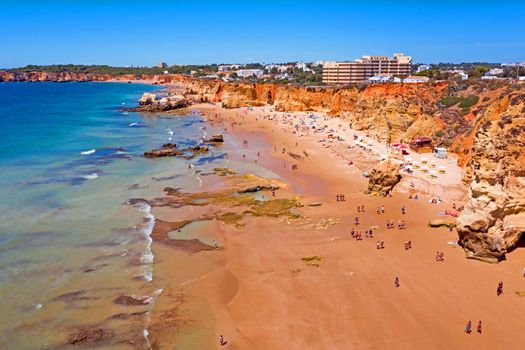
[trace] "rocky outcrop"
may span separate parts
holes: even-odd
[[[205,142],[210,143],[222,143],[224,142],[224,138],[222,134],[213,134],[209,139],[205,140]]]
[[[525,93],[519,91],[502,97],[491,104],[479,119],[476,133],[473,142],[472,155],[468,164],[472,180],[469,190],[468,201],[464,211],[458,219],[458,226],[459,242],[466,251],[468,257],[489,261],[498,261],[504,258],[506,253],[515,248],[523,235],[525,228],[525,151]]]
[[[400,170],[400,164],[394,160],[389,158],[378,163],[368,174],[369,184],[366,193],[376,195],[386,196],[401,179]]]
[[[190,102],[184,96],[180,95],[172,95],[161,97],[159,100],[157,95],[153,93],[145,92],[139,100],[139,107],[131,109],[134,111],[155,112],[160,112],[173,110],[183,108],[189,106]]]
[[[148,151],[144,152],[144,157],[149,158],[171,157],[184,155],[185,154],[184,150],[177,150],[176,146],[175,144],[167,143],[169,144],[164,144],[161,148]]]

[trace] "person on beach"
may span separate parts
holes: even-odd
[[[365,212],[365,209],[364,205],[361,205],[361,212]]]
[[[404,214],[406,213],[406,207],[403,205],[401,208],[401,213]]]
[[[354,223],[356,226],[359,225],[359,219],[360,218],[356,217],[355,216]]]
[[[357,209],[358,210],[356,211],[361,212],[361,208],[358,204]]]
[[[219,338],[219,344],[222,346],[224,346],[226,343],[224,339],[223,335],[220,335]]]
[[[385,209],[384,206],[382,206],[381,205],[380,210],[383,215],[385,213]]]
[[[478,323],[477,327],[477,331],[480,335],[482,332],[482,322],[481,319]]]
[[[467,323],[465,330],[465,333],[470,334],[472,330],[472,324],[470,320]]]
[[[381,249],[381,245],[380,241],[377,241],[376,248],[376,249],[380,250],[378,249]]]
[[[380,248],[382,249],[386,248],[384,246],[384,241],[381,240],[380,243]]]
[[[503,283],[504,282],[500,281],[497,288],[497,296],[500,296],[503,292]]]
[[[396,276],[394,283],[396,288],[398,288],[400,285],[398,276]]]

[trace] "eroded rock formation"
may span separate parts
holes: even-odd
[[[472,181],[469,188],[468,201],[464,211],[458,219],[458,230],[460,243],[466,251],[468,257],[491,261],[497,261],[503,259],[507,253],[516,247],[525,230],[525,93],[517,92],[510,95],[504,96],[492,103],[486,110],[478,122],[477,131],[474,138],[472,152],[472,157],[468,165],[470,169]]]
[[[388,158],[388,159],[382,161],[368,173],[369,184],[368,185],[367,193],[371,194],[378,195],[386,196],[401,179],[400,170],[400,163],[392,159]]]
[[[168,111],[172,110],[186,107],[190,105],[190,101],[184,96],[180,95],[171,95],[162,97],[158,99],[156,94],[147,92],[142,95],[142,96],[139,100],[139,107],[132,109],[134,111],[157,112]]]

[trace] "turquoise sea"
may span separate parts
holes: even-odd
[[[195,145],[206,133],[205,121],[199,116],[147,116],[121,110],[134,105],[143,92],[155,90],[155,86],[113,83],[0,83],[0,310],[0,349],[35,349],[62,348],[68,335],[82,328],[101,327],[115,331],[112,343],[104,348],[148,348],[147,331],[148,311],[160,291],[156,290],[149,236],[154,221],[146,204],[130,206],[127,199],[140,197],[149,198],[160,194],[168,178],[187,188],[197,185],[197,179],[185,160],[173,158],[152,160],[141,157],[143,152],[169,142],[185,145]],[[142,298],[144,305],[123,305],[117,298],[130,295]],[[207,162],[215,159],[193,159],[192,163]]]

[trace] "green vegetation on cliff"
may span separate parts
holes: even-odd
[[[171,66],[166,68],[152,67],[117,67],[105,65],[85,65],[63,64],[61,65],[28,65],[24,67],[10,69],[9,71],[22,73],[33,72],[64,73],[100,74],[122,75],[131,74],[135,75],[152,74],[161,74],[165,71],[174,74],[189,74],[193,71],[203,70],[211,72],[216,72],[218,66],[214,64],[212,65],[183,65]]]

